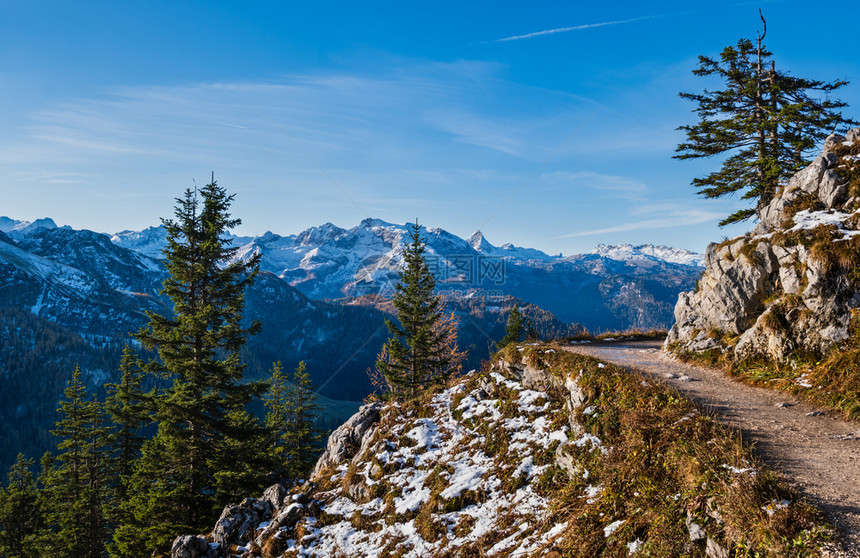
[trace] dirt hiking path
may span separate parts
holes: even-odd
[[[678,362],[660,350],[660,343],[656,341],[581,344],[565,347],[569,350],[642,372],[672,387],[714,413],[725,422],[741,431],[745,441],[752,442],[765,461],[777,471],[782,471],[808,500],[824,512],[830,521],[843,533],[846,550],[833,556],[860,557],[860,424],[840,420],[782,392],[744,385],[717,371]]]

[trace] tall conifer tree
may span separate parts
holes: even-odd
[[[147,397],[142,388],[143,374],[136,356],[128,345],[124,349],[120,366],[121,377],[119,383],[106,385],[108,395],[106,399],[105,406],[114,427],[111,437],[113,456],[112,470],[115,476],[115,498],[121,502],[127,500],[127,485],[130,480],[134,463],[139,456],[144,437],[141,430],[150,417],[147,408]]]
[[[509,314],[504,338],[500,341],[500,346],[504,347],[508,344],[521,341],[526,332],[526,326],[521,312],[515,303]]]
[[[40,479],[42,486],[40,497],[45,514],[46,528],[40,536],[40,551],[42,555],[60,558],[100,558],[105,555],[108,532],[106,513],[108,502],[107,480],[108,472],[108,444],[106,423],[102,406],[98,401],[89,398],[79,368],[76,368],[58,408],[60,415],[52,434],[59,439],[56,457],[43,459],[43,469]]]
[[[274,477],[274,481],[286,484],[291,480],[288,459],[288,450],[285,438],[289,423],[290,408],[288,399],[289,383],[281,362],[274,362],[272,368],[269,383],[269,388],[265,403],[267,409],[266,424],[269,434],[267,445],[271,459],[270,468]]]
[[[440,298],[434,294],[435,280],[425,260],[426,242],[420,237],[420,227],[417,222],[410,227],[409,237],[411,241],[404,249],[404,264],[392,301],[397,313],[399,325],[390,320],[385,320],[390,336],[377,363],[377,368],[384,376],[392,395],[398,399],[413,399],[430,385],[441,383],[454,371],[450,343],[452,336],[451,326],[439,327],[444,321]]]
[[[246,416],[245,405],[265,388],[262,384],[241,382],[245,367],[238,356],[248,334],[258,331],[258,322],[247,328],[241,325],[245,289],[258,273],[259,254],[244,260],[234,258],[236,251],[227,235],[241,221],[230,217],[228,210],[234,198],[213,180],[199,191],[189,189],[177,203],[174,220],[164,219],[168,242],[164,253],[169,274],[162,291],[174,303],[172,316],[149,314],[150,324],[136,336],[146,348],[157,351],[159,358],[146,364],[146,371],[172,383],[154,398],[158,434],[144,444],[131,481],[132,490],[128,508],[131,518],[117,530],[115,538],[119,555],[134,556],[166,548],[177,534],[200,531],[211,524],[222,506],[239,492],[247,493],[259,489],[265,471],[256,471],[254,461],[247,458],[257,437],[246,430],[260,425]]]
[[[843,117],[838,110],[847,104],[829,96],[848,82],[839,80],[828,82],[795,77],[778,70],[763,42],[767,24],[755,42],[742,38],[736,45],[725,48],[718,59],[700,56],[699,65],[692,73],[697,76],[714,77],[724,83],[724,89],[713,91],[705,90],[702,94],[680,93],[681,97],[696,102],[694,111],[700,119],[696,124],[677,128],[686,133],[686,140],[678,146],[675,158],[684,159],[727,155],[720,169],[692,182],[702,196],[714,198],[741,192],[741,199],[752,201],[753,207],[742,209],[724,219],[720,224],[725,225],[753,217],[770,203],[782,183],[808,163],[807,157],[819,142],[838,127],[858,123]],[[826,95],[824,99],[812,97],[815,92]]]
[[[30,558],[38,554],[34,538],[42,526],[40,509],[38,505],[38,492],[32,469],[34,460],[25,458],[22,454],[18,454],[17,459],[8,472],[8,482],[5,488],[0,488],[0,556],[7,558]]]
[[[267,412],[267,424],[270,434],[269,448],[274,461],[273,468],[279,482],[288,484],[305,477],[311,470],[320,452],[319,444],[324,436],[316,426],[317,410],[311,380],[303,360],[295,369],[290,382],[283,372],[280,361],[273,364],[269,395],[266,401]]]
[[[293,373],[291,384],[287,391],[287,407],[289,412],[286,417],[285,445],[287,461],[289,465],[289,473],[293,481],[304,477],[310,472],[317,459],[320,452],[319,447],[323,434],[316,426],[317,410],[316,397],[313,391],[311,380],[304,361],[301,361]]]

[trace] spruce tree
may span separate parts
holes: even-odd
[[[778,70],[772,56],[763,43],[766,32],[761,32],[755,41],[740,39],[736,46],[725,47],[718,59],[701,56],[693,75],[718,78],[724,85],[724,89],[699,93],[680,93],[681,97],[695,102],[698,106],[694,110],[700,120],[696,124],[677,128],[686,133],[686,140],[678,146],[675,158],[686,159],[727,155],[720,169],[692,182],[699,194],[711,199],[741,192],[741,199],[750,200],[753,206],[737,211],[720,222],[721,226],[755,217],[775,196],[779,186],[799,169],[808,164],[807,158],[819,142],[838,127],[858,124],[843,117],[838,110],[847,104],[829,96],[848,82],[840,80],[828,82],[795,77]],[[826,95],[824,99],[813,97],[815,92]]]
[[[287,454],[287,445],[285,440],[290,410],[288,403],[288,394],[289,384],[287,376],[283,373],[282,362],[274,362],[272,368],[269,383],[269,388],[265,403],[267,409],[266,424],[269,434],[267,445],[271,459],[270,468],[277,482],[287,484],[290,478]]]
[[[38,492],[32,469],[34,460],[27,459],[20,452],[8,473],[8,482],[5,488],[0,488],[0,556],[7,558],[30,558],[37,555],[37,548],[34,538],[41,527],[41,515],[37,500]]]
[[[40,535],[40,553],[46,556],[76,558],[100,558],[105,555],[108,532],[106,517],[108,498],[106,483],[108,472],[108,440],[104,412],[100,403],[89,398],[79,369],[76,367],[59,406],[60,417],[51,433],[59,439],[56,457],[46,456],[40,478],[42,489],[40,496],[45,514],[46,529]]]
[[[228,211],[234,197],[213,181],[198,191],[189,189],[177,202],[174,220],[162,219],[167,232],[166,265],[169,274],[162,291],[174,303],[171,317],[149,313],[149,325],[136,335],[146,349],[157,351],[158,358],[146,363],[145,370],[171,383],[154,398],[154,417],[158,425],[156,437],[144,443],[132,477],[127,523],[118,528],[115,537],[119,555],[131,556],[166,548],[176,535],[203,530],[216,519],[221,507],[237,496],[255,491],[262,486],[264,471],[255,470],[255,459],[249,459],[260,436],[246,430],[261,426],[246,416],[245,406],[265,388],[261,383],[241,382],[245,366],[238,355],[248,335],[260,329],[257,322],[246,328],[241,325],[245,289],[258,273],[259,254],[240,261],[227,235],[241,220],[231,218]]]
[[[509,314],[506,326],[506,330],[504,338],[500,342],[501,347],[507,346],[508,344],[521,341],[524,336],[526,331],[524,319],[517,305],[515,303]]]
[[[127,485],[130,481],[134,463],[139,456],[144,437],[141,431],[149,419],[147,404],[147,397],[142,388],[143,374],[138,360],[129,345],[125,346],[120,365],[121,378],[118,384],[106,384],[107,397],[104,405],[113,425],[113,430],[110,437],[113,455],[112,468],[115,479],[115,498],[120,502],[127,500]]]
[[[320,450],[319,445],[323,437],[323,432],[316,427],[317,415],[316,395],[313,393],[311,380],[303,360],[295,370],[290,381],[283,372],[281,362],[274,363],[270,382],[269,396],[266,401],[267,412],[267,424],[270,434],[269,450],[273,461],[272,468],[276,481],[288,485],[306,476],[314,466]]]
[[[399,325],[390,320],[385,320],[390,336],[377,363],[377,368],[384,376],[392,396],[398,399],[413,399],[431,385],[441,383],[455,371],[450,345],[452,337],[451,327],[444,319],[439,297],[434,294],[435,281],[424,258],[427,243],[420,237],[420,227],[417,222],[409,228],[410,242],[404,249],[404,265],[392,299]]]
[[[175,440],[157,436],[142,445],[140,458],[136,461],[133,474],[128,484],[129,499],[120,505],[122,522],[114,530],[111,556],[126,558],[147,558],[156,554],[153,549],[166,550],[167,544],[180,534],[196,531],[182,515],[176,513],[174,506],[176,501],[191,499],[193,495],[188,493],[188,466],[183,460],[184,452],[175,446]]]
[[[306,477],[313,467],[320,452],[319,446],[324,434],[316,427],[317,413],[316,396],[313,391],[310,376],[306,369],[305,361],[301,361],[293,373],[290,386],[287,392],[287,407],[288,411],[286,423],[287,428],[284,434],[287,462],[289,466],[288,471],[292,481]]]

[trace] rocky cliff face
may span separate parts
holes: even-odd
[[[708,246],[706,257],[706,268],[695,290],[681,294],[675,308],[675,323],[668,336],[666,346],[697,352],[715,349],[733,352],[736,358],[764,357],[783,362],[795,352],[821,354],[848,337],[851,312],[860,305],[860,237],[860,129],[853,129],[845,137],[835,134],[828,138],[822,154],[806,168],[794,175],[767,207],[760,212],[760,221],[753,231],[743,236]]]

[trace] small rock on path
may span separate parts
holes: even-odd
[[[744,440],[753,443],[761,456],[773,469],[783,472],[809,501],[823,511],[830,521],[843,533],[846,550],[832,556],[860,557],[860,423],[852,423],[832,417],[784,392],[749,386],[735,381],[719,371],[678,362],[661,350],[659,341],[637,341],[606,344],[577,344],[564,349],[639,371],[669,385],[715,414],[720,419],[741,432]]]

